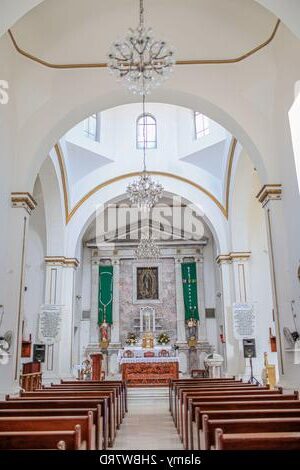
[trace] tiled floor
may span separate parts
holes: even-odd
[[[152,397],[147,395],[139,397],[130,397],[130,390],[129,395],[128,412],[117,435],[113,450],[170,450],[177,449],[179,450],[183,448],[168,409],[168,396]]]

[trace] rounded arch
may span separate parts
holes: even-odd
[[[196,189],[186,184],[180,185],[180,193],[178,190],[178,186],[174,180],[162,176],[161,181],[167,194],[177,195],[193,207],[197,214],[201,216],[213,235],[218,253],[225,253],[229,251],[228,222],[214,203],[205,195],[201,193]],[[92,195],[79,209],[71,220],[67,227],[67,257],[78,257],[80,253],[81,240],[87,228],[91,223],[95,216],[97,210],[103,210],[107,204],[122,199],[126,193],[126,189],[129,179],[124,179],[104,188],[99,192]]]
[[[45,109],[51,104],[47,103],[35,116],[34,122],[42,122],[41,115],[45,120],[45,116],[54,118],[45,131],[40,134],[40,140],[34,139],[28,142],[28,149],[30,161],[29,165],[22,173],[25,179],[19,184],[27,187],[32,188],[37,174],[45,157],[60,138],[71,128],[91,114],[97,109],[100,112],[110,108],[124,104],[140,102],[138,98],[128,95],[125,90],[117,88],[113,88],[113,90],[97,97],[94,96],[83,103],[71,101],[68,109],[64,109],[61,105],[61,114],[52,115]],[[232,115],[225,109],[210,101],[201,96],[175,89],[163,88],[154,92],[151,101],[177,105],[201,111],[210,118],[219,123],[238,139],[250,157],[258,171],[262,181],[265,181],[267,173],[262,156],[252,137]],[[36,127],[30,119],[23,131],[26,141],[25,132],[29,128],[33,129]],[[108,88],[113,86],[107,80]],[[55,103],[52,102],[51,107],[56,107]],[[23,142],[22,150],[24,150],[24,140],[21,138]],[[53,97],[54,101],[60,97]],[[34,144],[35,148],[31,148]]]
[[[56,256],[64,254],[65,237],[64,216],[60,187],[60,183],[52,160],[48,157],[42,166],[39,175],[44,196],[45,215],[47,235],[47,256]]]

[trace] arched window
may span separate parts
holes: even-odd
[[[151,114],[145,114],[138,117],[137,122],[136,136],[137,142],[137,149],[143,149],[144,147],[147,149],[153,149],[157,148],[157,125],[156,120]]]
[[[207,135],[209,135],[210,131],[209,122],[209,118],[201,113],[199,112],[194,112],[195,135],[195,139],[199,139]]]
[[[92,140],[100,142],[100,113],[90,115],[87,119],[84,120],[84,135]]]

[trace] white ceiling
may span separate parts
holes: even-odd
[[[251,0],[185,0],[146,0],[145,4],[147,24],[152,26],[157,36],[163,35],[164,39],[175,46],[177,59],[214,58],[224,58],[237,56],[246,52],[266,40],[270,35],[277,19],[269,12]],[[49,61],[58,63],[106,61],[107,54],[111,43],[127,32],[128,26],[136,27],[138,20],[138,0],[111,0],[107,1],[89,0],[51,0],[40,4],[14,26],[13,30],[19,43],[24,49]]]

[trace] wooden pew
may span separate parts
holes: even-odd
[[[190,385],[184,384],[175,384],[173,388],[172,403],[172,410],[171,414],[173,414],[173,419],[177,427],[178,421],[178,413],[179,407],[178,402],[180,391],[184,389],[188,391],[189,390],[197,390],[195,389],[203,390],[207,389],[216,390],[221,390],[226,389],[230,390],[234,388],[241,389],[249,388],[252,389],[258,389],[259,386],[246,384],[241,382],[230,382],[226,383],[201,383],[199,384],[195,383]]]
[[[193,448],[200,451],[200,445],[202,429],[203,416],[207,416],[209,419],[213,420],[232,419],[236,420],[241,419],[264,418],[300,418],[300,402],[298,407],[283,409],[284,408],[267,409],[258,407],[255,409],[248,410],[250,409],[222,410],[201,410],[198,408],[195,409],[196,418],[194,435],[196,436]],[[277,406],[282,406],[281,404],[276,402]]]
[[[276,394],[268,393],[268,391],[258,394],[259,393],[253,394],[243,393],[242,391],[238,394],[225,394],[215,395],[207,395],[205,392],[197,397],[195,400],[206,402],[229,402],[233,399],[240,402],[252,400],[253,401],[278,400],[282,401],[287,400],[299,400],[298,392],[288,395]],[[180,436],[183,442],[186,449],[193,441],[193,435],[190,440],[188,435],[193,433],[192,423],[192,419],[190,420],[189,425],[187,419],[187,414],[184,418],[184,424],[181,431]],[[189,412],[192,418],[193,414],[191,407],[192,399],[188,404]],[[183,431],[185,433],[183,436]]]
[[[264,418],[242,419],[234,420],[236,419],[222,420],[210,420],[206,414],[203,417],[202,429],[203,429],[201,441],[200,439],[201,450],[210,450],[216,446],[215,439],[215,433],[216,429],[222,429],[223,434],[238,434],[278,432],[300,432],[300,418]]]
[[[31,418],[38,417],[42,417],[44,418],[49,417],[59,419],[63,419],[66,417],[86,417],[91,416],[92,422],[92,430],[94,437],[94,446],[99,450],[103,450],[103,431],[101,422],[98,425],[98,412],[97,408],[91,409],[80,409],[82,408],[75,409],[73,408],[69,409],[42,408],[38,409],[0,409],[0,421],[4,418],[17,418],[22,417],[26,419]],[[86,439],[82,435],[83,440]]]
[[[300,450],[300,432],[257,433],[237,434],[224,434],[221,429],[217,429],[215,438],[216,446],[215,450],[231,450],[235,451],[240,450],[283,450],[287,451],[294,450]]]
[[[30,431],[0,432],[0,450],[20,450],[22,449],[33,450],[85,450],[85,447],[81,440],[81,430],[79,425],[72,431]]]
[[[23,399],[0,401],[0,410],[14,410],[18,409],[21,410],[32,409],[41,410],[46,408],[53,409],[85,409],[88,411],[97,410],[97,445],[99,449],[107,449],[109,445],[113,445],[110,441],[110,432],[108,406],[108,402],[106,398],[96,400],[58,400],[48,399],[47,401],[43,400],[31,400]]]
[[[73,431],[77,425],[80,425],[82,443],[84,443],[87,450],[96,450],[95,441],[95,429],[93,426],[93,417],[91,412],[88,412],[88,416],[67,416],[54,417],[48,416],[36,417],[30,416],[32,417],[0,417],[0,432],[33,431],[40,431],[44,432],[53,431]]]
[[[76,380],[61,380],[61,385],[73,385],[77,386],[84,385],[92,386],[96,385],[103,386],[103,384],[121,384],[122,396],[123,394],[124,408],[125,412],[129,411],[128,410],[128,402],[127,385],[126,381],[96,381],[90,380],[92,381]]]
[[[193,401],[197,401],[204,395],[211,397],[221,395],[224,397],[233,397],[240,395],[252,397],[256,399],[265,396],[271,397],[274,396],[282,395],[282,390],[271,390],[260,387],[262,388],[251,389],[245,388],[237,390],[237,389],[218,391],[205,391],[183,392],[179,399],[180,412],[179,419],[179,428],[178,430],[181,437],[184,442],[185,448],[192,448],[193,442],[193,423],[195,415],[192,407]]]
[[[206,383],[212,385],[215,383],[220,384],[232,383],[232,382],[236,384],[238,383],[242,383],[242,380],[237,381],[233,376],[232,378],[212,379],[183,379],[171,380],[169,383],[169,412],[170,410],[172,417],[173,415],[173,408],[174,394],[174,390],[177,384],[187,384],[185,385],[194,384],[199,384],[200,387],[202,383],[203,384]]]
[[[116,391],[109,388],[107,389],[102,389],[101,391],[95,390],[97,391],[87,390],[89,391],[73,390],[40,390],[33,392],[21,392],[21,397],[25,399],[45,398],[50,397],[57,398],[55,397],[78,398],[98,398],[107,397],[109,398],[108,402],[110,418],[111,418],[111,424],[113,429],[114,439],[116,430],[120,425],[120,402],[117,400]],[[13,396],[6,399],[15,399]]]
[[[42,389],[42,392],[61,392],[59,391],[66,392],[70,391],[81,392],[92,392],[109,390],[114,389],[116,390],[117,410],[117,415],[116,413],[117,421],[117,426],[119,430],[119,428],[125,415],[126,411],[125,401],[122,389],[121,389],[120,385],[115,385],[112,387],[100,387],[96,385],[90,386],[79,385],[75,386],[69,385],[63,385],[59,384],[61,385],[56,385]],[[23,396],[26,396],[26,393],[22,393]],[[38,390],[39,393],[41,390]]]

